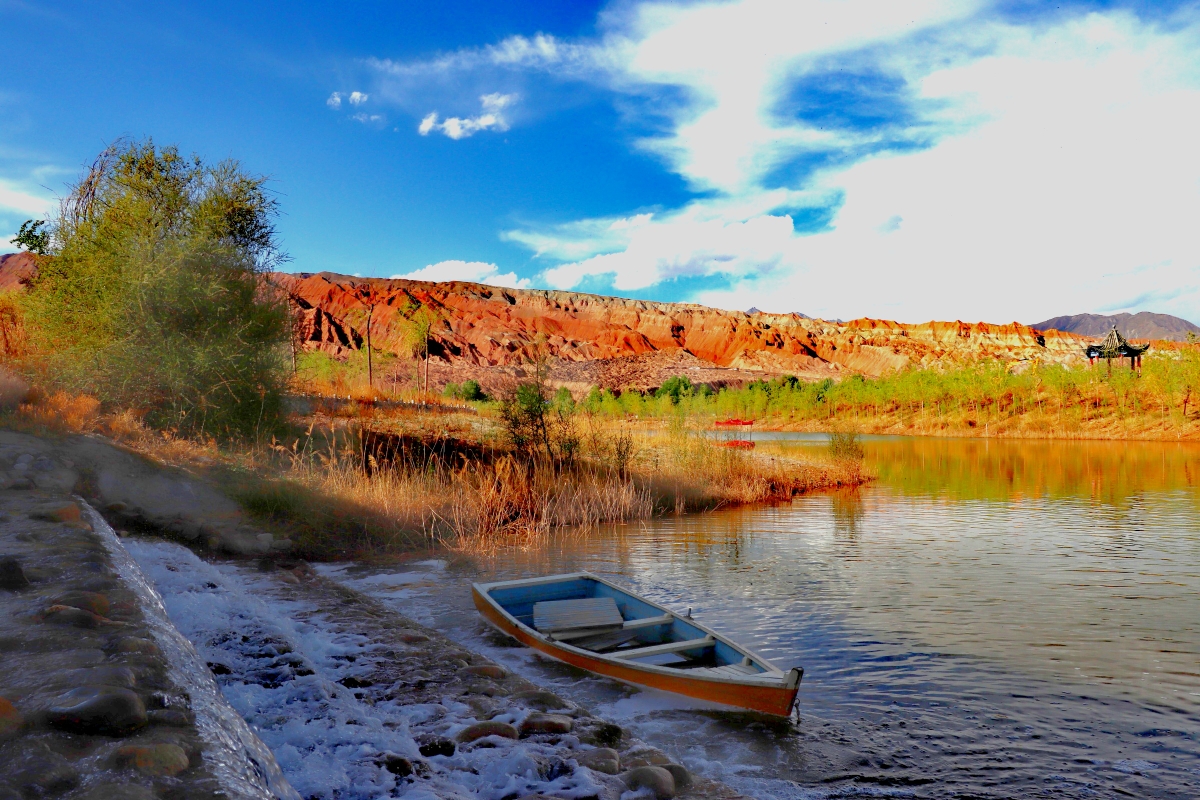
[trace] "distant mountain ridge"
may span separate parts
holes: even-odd
[[[1184,319],[1171,315],[1148,312],[1139,312],[1135,314],[1121,313],[1113,315],[1081,314],[1056,317],[1030,326],[1039,330],[1057,330],[1082,336],[1101,337],[1107,334],[1115,323],[1126,339],[1158,339],[1178,341],[1185,341],[1188,331],[1200,335],[1200,327]]]

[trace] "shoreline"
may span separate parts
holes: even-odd
[[[1200,428],[1177,435],[1118,435],[1106,432],[1074,431],[1009,431],[995,432],[990,430],[990,426],[979,427],[945,428],[914,430],[909,426],[869,424],[857,421],[849,426],[858,435],[909,437],[1050,441],[1126,441],[1180,443],[1200,443]],[[802,433],[827,434],[844,430],[845,424],[820,425],[813,423],[765,423],[759,428],[757,421],[752,433]],[[639,427],[633,429],[643,433],[664,431],[667,423],[664,418],[662,425]]]
[[[695,774],[624,729],[355,590],[322,576],[307,563],[275,550],[235,555],[180,532],[200,525],[197,506],[183,502],[201,483],[173,474],[177,491],[162,498],[158,513],[172,516],[174,527],[136,533],[114,529],[97,513],[94,520],[112,542],[106,548],[68,493],[84,494],[110,517],[123,518],[139,510],[104,497],[120,491],[120,474],[94,472],[96,453],[86,460],[76,452],[87,442],[50,442],[39,437],[3,432],[4,463],[17,459],[5,484],[0,532],[12,557],[6,559],[4,590],[0,594],[17,624],[52,631],[27,640],[12,656],[40,659],[37,672],[18,669],[0,688],[14,703],[0,702],[0,752],[15,756],[0,771],[31,793],[78,787],[102,791],[119,781],[137,799],[142,786],[190,788],[212,784],[207,744],[199,743],[195,725],[205,709],[191,705],[214,675],[222,697],[268,747],[285,780],[307,796],[374,797],[381,791],[425,792],[444,797],[490,794],[616,800],[631,790],[662,800],[736,800],[744,795],[724,784]],[[112,730],[98,728],[100,747],[58,747],[65,755],[42,753],[44,739],[92,732],[91,728],[57,734],[53,706],[56,687],[70,688],[82,681],[85,686],[115,681],[108,689],[87,689],[111,705],[109,695],[130,705],[133,721],[116,733],[138,735],[111,744]],[[143,622],[145,598],[130,597],[128,574],[113,575],[117,555],[136,565],[164,601],[171,626],[200,653],[197,671],[173,681]],[[86,659],[45,660],[56,649],[78,650]],[[164,476],[140,476],[137,481],[162,489]]]

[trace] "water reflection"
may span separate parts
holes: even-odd
[[[1126,498],[1146,492],[1195,491],[1200,484],[1200,443],[1177,443],[1068,440],[1003,440],[915,437],[863,437],[867,463],[883,484],[906,494],[968,499],[1014,500],[1024,497],[1084,497],[1117,506]],[[809,435],[800,440],[778,439],[759,443],[762,449],[824,448],[824,442]]]
[[[860,488],[838,490],[830,495],[831,511],[835,537],[843,540],[851,544],[858,538],[860,525],[864,516],[862,492]]]
[[[461,565],[458,580],[465,581],[587,569],[615,577],[670,607],[692,607],[701,619],[782,665],[804,664],[803,725],[794,732],[747,730],[744,715],[698,712],[538,662],[532,669],[588,702],[598,702],[673,752],[730,779],[716,764],[741,764],[808,785],[896,787],[921,797],[1112,796],[1191,797],[1200,772],[1200,471],[1196,446],[1145,443],[868,439],[866,459],[880,480],[863,490],[802,498],[786,506],[677,517],[556,539],[539,548]],[[429,615],[483,645],[495,647],[465,599],[451,609],[441,593],[423,606]],[[782,796],[778,786],[759,782],[755,794]],[[781,442],[763,447],[808,447],[814,444]]]

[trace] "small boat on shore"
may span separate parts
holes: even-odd
[[[797,667],[784,672],[766,660],[691,619],[690,610],[682,616],[595,575],[585,572],[473,585],[472,594],[477,609],[491,625],[524,644],[565,663],[632,684],[650,687],[705,700],[780,716],[791,714],[804,670]]]

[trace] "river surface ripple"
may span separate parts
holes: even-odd
[[[1200,798],[1200,448],[1154,443],[1029,443],[968,440],[868,439],[868,463],[881,480],[858,492],[806,497],[784,506],[664,519],[556,539],[532,550],[447,562],[329,569],[329,574],[373,593],[581,702],[591,703],[694,768],[764,799],[887,796],[931,798],[1094,797]],[[469,582],[580,569],[610,576],[737,639],[783,667],[804,665],[799,720],[787,724],[598,679],[515,648],[481,624],[469,601]],[[767,448],[813,446],[810,442],[765,444]]]

